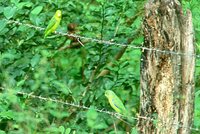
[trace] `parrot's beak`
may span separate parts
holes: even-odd
[[[57,14],[59,18],[60,16],[61,18],[62,14],[61,10],[57,10]]]
[[[106,91],[104,95],[108,98],[108,95]]]

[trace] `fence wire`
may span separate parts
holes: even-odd
[[[31,93],[27,93],[23,92],[19,91],[21,92],[17,92],[17,94],[22,95],[26,95],[29,99],[29,97],[34,99],[38,99],[42,101],[48,101],[53,102],[59,104],[75,107],[81,109],[90,110],[94,110],[98,112],[107,114],[116,118],[120,120],[123,119],[124,119],[128,118],[123,115],[118,113],[117,113],[109,111],[103,109],[93,108],[82,105],[77,104],[70,102],[65,102],[60,100],[49,98],[44,97],[35,95]],[[155,119],[143,116],[139,116],[139,115],[136,117],[128,117],[134,120],[144,119],[145,120],[155,121]],[[199,132],[200,132],[200,129],[198,128],[189,127],[189,128],[179,124],[172,124],[178,126],[178,128],[184,128]],[[131,124],[123,120],[122,121],[129,125],[131,125]]]
[[[165,50],[161,50],[154,48],[149,48],[141,46],[135,46],[127,44],[114,42],[106,40],[102,40],[95,38],[88,37],[75,34],[69,33],[65,32],[67,33],[61,32],[56,31],[53,33],[61,36],[66,36],[76,38],[77,40],[81,39],[83,40],[87,40],[93,42],[95,42],[101,44],[112,45],[122,47],[128,46],[129,48],[136,49],[141,49],[142,51],[146,50],[149,51],[153,51],[165,54],[181,55],[186,56],[195,56],[196,58],[200,58],[200,55],[184,53],[180,52],[171,51]],[[22,23],[18,21],[12,20],[3,19],[6,20],[8,24],[13,24],[25,26],[39,31],[44,31],[45,29],[45,28],[37,26],[30,24]]]
[[[134,49],[139,49],[143,51],[145,50],[149,51],[153,51],[165,54],[181,55],[186,56],[195,56],[196,58],[200,58],[200,55],[191,54],[178,52],[173,51],[161,50],[153,48],[149,48],[141,46],[135,46],[128,44],[114,42],[106,40],[101,40],[96,38],[88,37],[70,33],[67,33],[55,31],[54,34],[60,35],[61,36],[65,36],[77,38],[77,40],[82,39],[82,40],[86,40],[100,44],[113,45],[113,46],[126,47]],[[118,113],[113,112],[102,109],[86,107],[86,106],[68,102],[65,102],[60,100],[38,96],[33,94],[22,92],[17,92],[17,94],[23,95],[27,95],[26,96],[34,99],[38,99],[41,101],[48,101],[53,102],[59,104],[65,105],[82,109],[88,110],[93,109],[98,112],[107,114],[114,117],[118,119],[126,119],[126,117]],[[20,21],[12,20],[11,20],[3,19],[7,21],[7,24],[15,24],[21,26],[25,26],[29,28],[34,29],[38,31],[44,31],[45,29],[45,28],[33,25],[32,24],[22,23]],[[135,117],[130,117],[133,119],[138,121],[140,119],[155,121],[155,119],[143,116],[139,116]],[[186,128],[195,131],[200,132],[200,129],[198,128],[188,127],[190,128],[181,125],[179,124],[173,124],[179,127],[177,128]],[[126,123],[130,125],[128,122]]]

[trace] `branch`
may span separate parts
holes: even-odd
[[[125,53],[126,49],[128,46],[123,47],[117,54],[116,53],[114,60],[115,58],[115,61],[119,60],[123,55]],[[98,78],[102,76],[104,76],[108,74],[109,74],[110,71],[106,69],[105,69],[101,71],[97,77]],[[113,67],[114,66],[113,61],[112,61],[108,63],[108,66]]]

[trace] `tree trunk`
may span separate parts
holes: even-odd
[[[175,133],[183,134],[187,134],[191,133],[190,126],[191,128],[193,120],[194,98],[194,81],[195,59],[195,50],[193,42],[192,16],[189,10],[185,16],[183,12],[180,3],[176,0],[150,0],[145,6],[144,31],[145,40],[144,43],[144,47],[161,50],[167,52],[164,53],[160,51],[150,50],[143,50],[141,60],[141,79],[140,112],[140,116],[143,116],[156,119],[154,121],[141,118],[139,119],[138,126],[139,132],[143,134],[177,134]],[[176,52],[174,53],[168,51],[170,51]]]

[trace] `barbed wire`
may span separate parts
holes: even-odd
[[[117,113],[104,110],[104,107],[103,109],[91,108],[83,105],[67,102],[61,101],[56,99],[48,98],[40,96],[34,95],[32,93],[18,92],[17,93],[17,94],[22,95],[26,95],[28,97],[41,100],[46,101],[54,102],[57,103],[70,106],[83,109],[88,110],[92,109],[98,112],[103,113],[104,113],[108,114],[117,118],[126,118],[124,115]],[[131,117],[135,120],[137,120],[139,119],[135,117]]]
[[[60,100],[44,97],[35,95],[32,93],[27,93],[19,91],[19,92],[16,93],[20,95],[26,95],[29,99],[29,97],[34,99],[38,99],[44,101],[48,101],[53,102],[59,104],[70,106],[82,109],[89,110],[94,110],[98,112],[107,114],[117,118],[121,120],[121,118],[126,119],[127,117],[123,115],[118,113],[112,112],[102,109],[88,107],[86,106],[73,103],[65,102]],[[142,116],[137,115],[137,117],[128,117],[134,120],[144,119],[145,120],[154,121],[156,120],[148,117]],[[179,124],[174,124],[172,125],[176,125],[180,128],[184,128],[199,132],[200,132],[200,129],[199,128],[187,127],[183,126]],[[122,121],[124,122],[129,125],[131,124],[123,120]]]
[[[48,98],[40,96],[33,95],[32,93],[18,92],[16,93],[19,95],[26,95],[29,99],[29,97],[31,98],[38,99],[43,101],[47,101],[54,102],[59,104],[66,105],[82,109],[89,110],[94,110],[98,112],[107,114],[116,118],[131,126],[133,126],[130,123],[122,119],[124,119],[128,118],[123,115],[118,113],[112,112],[102,109],[93,108],[78,104],[61,101],[56,99]],[[130,117],[134,120],[138,120],[138,118],[134,117]],[[147,121],[147,117],[145,118]],[[140,117],[143,118],[144,120],[144,117]],[[151,120],[149,117],[148,119]]]
[[[77,38],[77,40],[81,39],[84,40],[88,40],[92,42],[95,42],[101,44],[113,45],[114,46],[126,47],[126,46],[133,49],[141,49],[143,52],[144,50],[151,51],[155,51],[160,53],[169,54],[178,55],[191,56],[195,56],[196,58],[200,58],[200,55],[190,54],[178,52],[165,50],[160,50],[155,48],[151,48],[140,46],[135,46],[127,44],[114,42],[106,40],[102,40],[95,38],[83,36],[75,34],[69,33],[66,32],[66,33],[56,31],[53,33],[61,36],[67,36],[75,38]],[[20,25],[35,29],[39,31],[44,31],[45,29],[45,28],[37,26],[30,24],[24,23],[18,22],[20,21],[11,20],[3,19],[6,20],[8,24],[13,24]]]
[[[105,40],[101,40],[96,38],[87,37],[75,34],[67,33],[66,33],[55,31],[54,33],[61,36],[67,36],[77,38],[79,41],[79,39],[88,40],[92,42],[95,42],[100,44],[104,44],[116,46],[124,47],[126,46],[133,49],[141,49],[143,52],[144,50],[151,51],[155,51],[160,53],[169,54],[179,55],[190,56],[195,56],[196,58],[200,58],[200,55],[191,54],[183,53],[172,51],[161,50],[153,48],[149,48],[140,46],[134,46],[126,44],[109,41]],[[118,113],[116,113],[104,110],[105,109],[101,109],[86,107],[86,106],[73,103],[65,102],[55,99],[38,96],[29,93],[21,92],[17,92],[17,94],[26,95],[31,98],[38,99],[44,101],[49,101],[61,104],[70,106],[87,110],[92,109],[96,110],[96,111],[101,113],[105,113],[109,115],[113,116],[119,119],[123,118],[127,118],[126,117]],[[45,29],[45,28],[33,25],[32,24],[22,23],[18,21],[13,20],[9,20],[5,19],[6,20],[8,24],[14,24],[28,27],[40,31],[44,31]],[[132,119],[137,120],[142,119],[154,121],[154,119],[148,117],[138,116],[136,117],[131,117]],[[198,128],[186,127],[183,126],[178,124],[173,124],[176,125],[179,127],[185,128],[196,131],[200,131]]]

